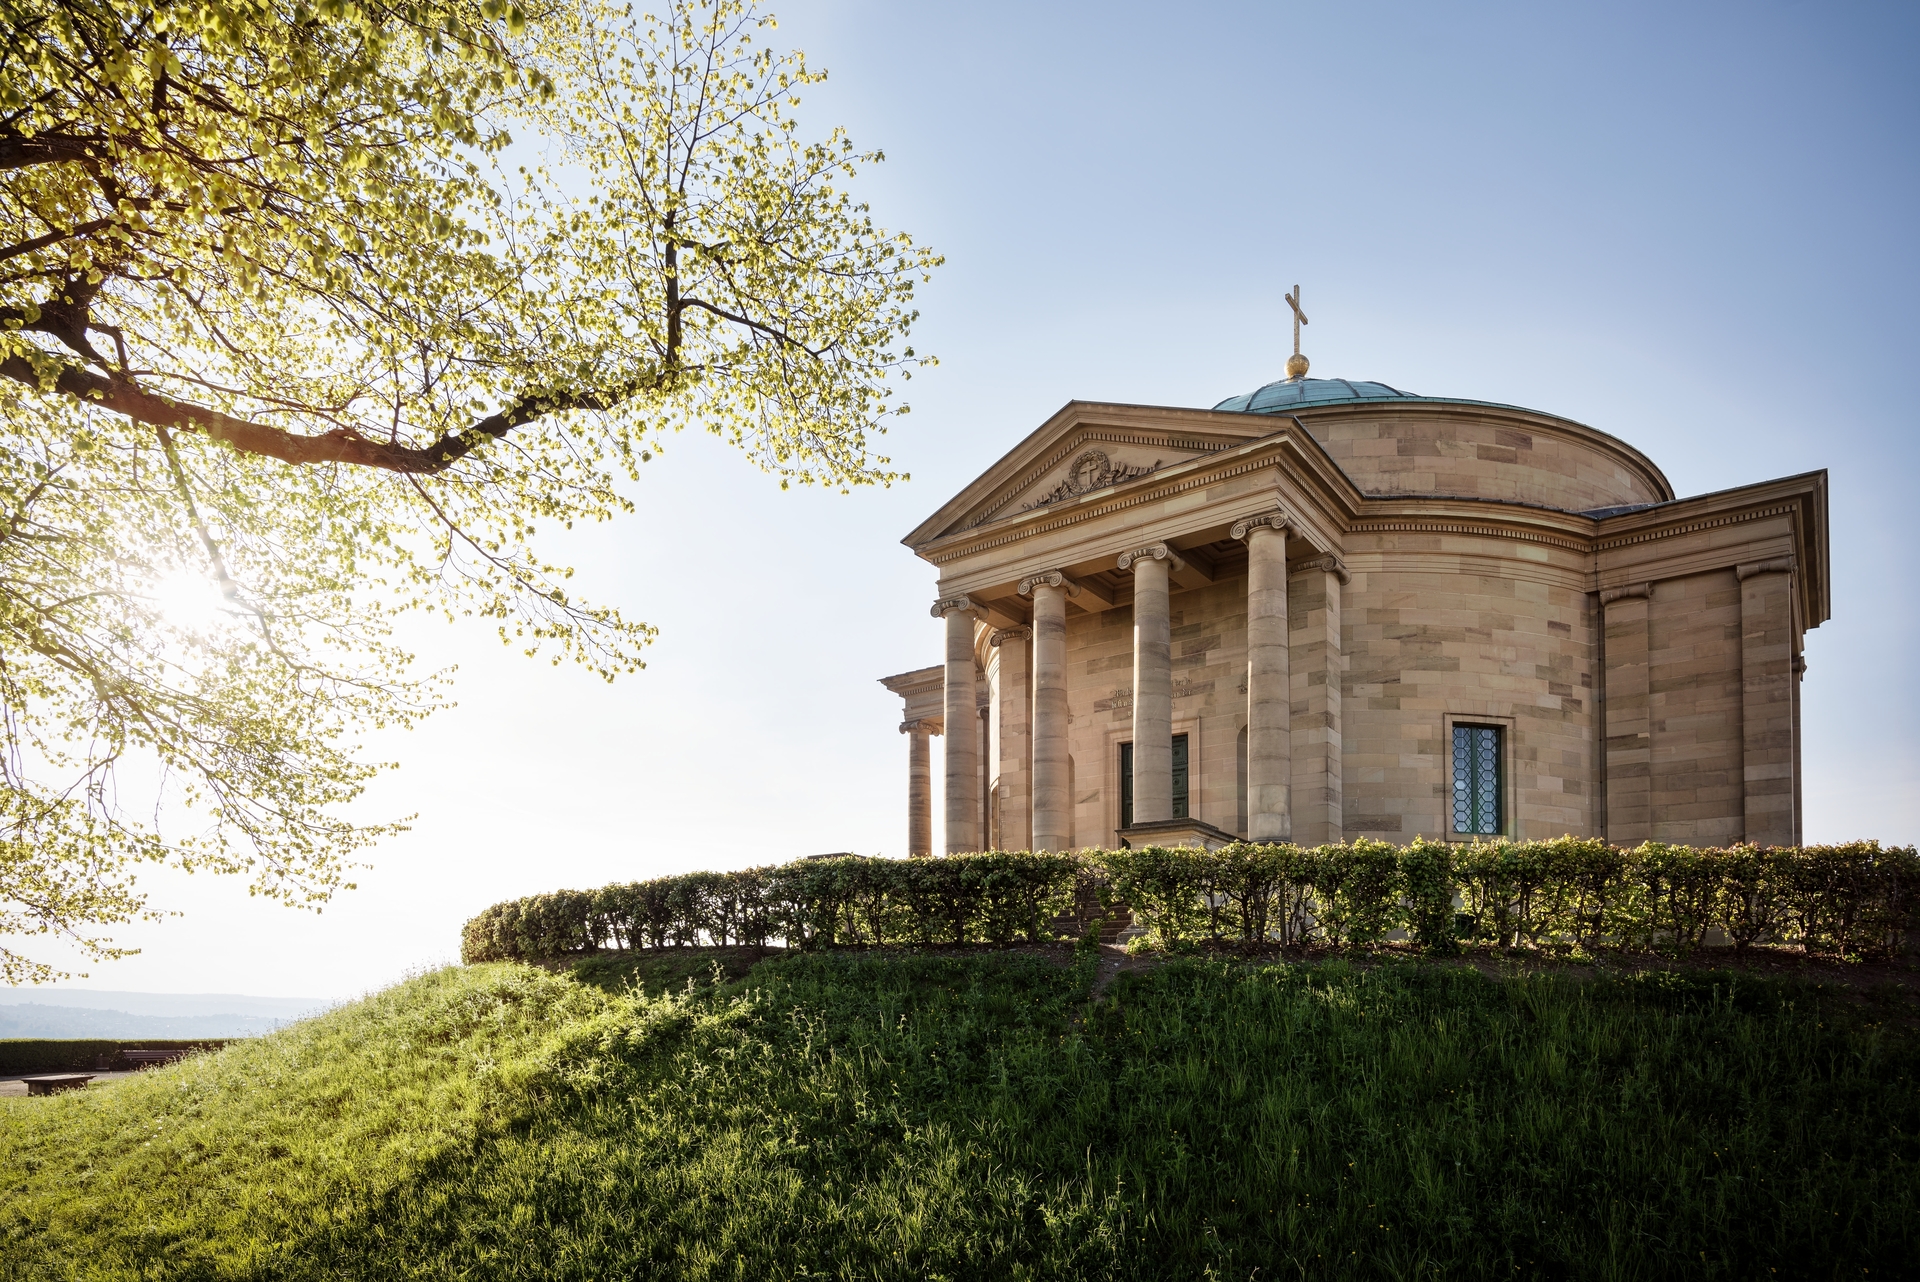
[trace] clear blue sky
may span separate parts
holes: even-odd
[[[1808,839],[1920,839],[1920,580],[1912,533],[1920,479],[1914,400],[1920,209],[1920,10],[1911,5],[1021,5],[967,4],[823,3],[780,7],[781,37],[833,73],[803,114],[889,156],[858,184],[880,219],[947,253],[915,339],[943,363],[911,384],[913,412],[887,441],[914,481],[887,493],[787,494],[715,445],[686,439],[648,469],[637,516],[566,546],[591,592],[662,628],[648,671],[613,688],[503,652],[479,626],[423,632],[427,658],[461,663],[460,706],[412,736],[375,745],[405,765],[365,801],[367,817],[419,814],[352,892],[318,918],[261,904],[226,882],[151,879],[183,917],[126,935],[144,955],[92,970],[95,988],[345,996],[457,953],[460,922],[506,896],[833,850],[902,851],[906,752],[895,702],[873,679],[938,660],[932,575],[897,540],[1069,398],[1205,406],[1279,376],[1289,342],[1282,291],[1303,284],[1315,372],[1536,407],[1598,426],[1646,450],[1686,495],[1823,467],[1831,470],[1834,619],[1809,635],[1805,703]]]

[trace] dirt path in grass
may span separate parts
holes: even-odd
[[[1129,955],[1124,944],[1101,944],[1100,958],[1094,979],[1090,987],[1088,1001],[1090,1006],[1099,1002],[1121,973],[1131,971],[1135,972],[1147,970],[1160,963],[1164,959],[1154,955]]]

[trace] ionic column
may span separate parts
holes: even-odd
[[[1122,571],[1132,570],[1134,577],[1133,684],[1133,820],[1135,824],[1172,820],[1172,700],[1169,569],[1185,564],[1162,542],[1120,555],[1116,566]]]
[[[1342,706],[1341,589],[1351,578],[1336,556],[1327,555],[1292,567],[1288,604],[1289,620],[1288,660],[1291,687],[1292,837],[1303,846],[1336,843],[1344,839],[1342,768]]]
[[[1600,592],[1604,628],[1603,733],[1606,768],[1606,839],[1615,845],[1634,846],[1652,838],[1651,784],[1652,776],[1649,628],[1650,584],[1642,583]]]
[[[998,702],[999,734],[997,770],[999,785],[993,804],[998,814],[998,846],[1008,850],[1023,850],[1031,847],[1031,777],[1028,765],[1032,695],[1028,671],[1028,643],[1032,636],[1031,627],[996,630],[990,644],[998,650]]]
[[[1248,837],[1254,841],[1285,841],[1291,838],[1291,693],[1289,681],[1286,522],[1282,516],[1270,515],[1235,523],[1230,534],[1248,546]]]
[[[1791,598],[1793,559],[1785,558],[1736,566],[1741,591],[1743,772],[1745,839],[1749,843],[1787,846],[1796,843],[1794,732],[1797,677],[1794,660]]]
[[[1069,711],[1067,691],[1065,606],[1069,596],[1078,594],[1079,587],[1059,571],[1051,571],[1022,580],[1018,590],[1033,601],[1032,644],[1032,817],[1031,840],[1033,850],[1063,851],[1070,847],[1072,830],[1072,801],[1069,774]]]
[[[909,788],[909,829],[908,852],[911,857],[927,856],[932,853],[930,737],[934,730],[934,723],[924,720],[901,723],[900,732],[910,735]]]
[[[974,644],[975,615],[980,607],[967,596],[939,599],[931,612],[945,621],[944,726],[946,741],[944,781],[945,849],[950,854],[976,851],[982,848],[978,684]]]

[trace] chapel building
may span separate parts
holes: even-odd
[[[945,664],[883,679],[902,699],[910,745],[909,852],[932,852],[929,734],[944,734],[946,851],[1290,840],[1599,836],[1624,846],[1641,842],[1798,844],[1801,835],[1800,710],[1803,634],[1829,617],[1826,472],[1821,471],[1680,499],[1655,463],[1626,442],[1566,418],[1514,406],[1406,393],[1381,383],[1308,378],[1297,354],[1285,379],[1203,410],[1072,401],[903,540],[940,573],[934,614],[946,620]]]

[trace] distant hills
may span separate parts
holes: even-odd
[[[165,994],[53,988],[0,990],[0,1038],[219,1038],[257,1036],[334,1005],[326,999],[257,997],[235,994]]]

